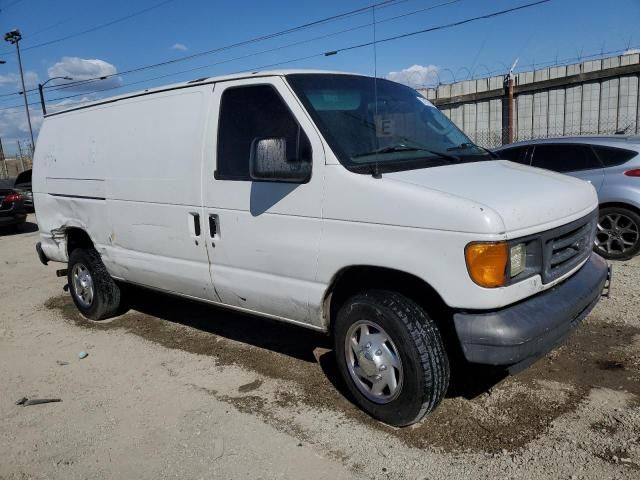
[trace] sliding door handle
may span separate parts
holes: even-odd
[[[192,214],[194,223],[194,233],[196,237],[199,237],[201,234],[200,215],[196,213]]]
[[[219,232],[219,218],[217,214],[210,214],[208,219],[209,223],[210,237],[212,238],[216,238]]]

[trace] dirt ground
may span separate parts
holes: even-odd
[[[31,222],[15,233],[0,230],[0,479],[51,478],[178,478],[271,479],[359,478],[415,480],[473,478],[640,479],[640,259],[615,263],[612,298],[603,299],[567,344],[518,375],[505,377],[501,372],[485,368],[469,369],[459,376],[446,400],[430,417],[412,428],[396,429],[379,424],[353,406],[338,378],[328,339],[310,331],[138,289],[131,291],[134,308],[127,314],[105,323],[88,322],[79,316],[68,294],[62,291],[66,280],[55,277],[56,264],[40,265],[34,250],[38,232]],[[63,402],[22,407],[14,404],[19,398],[61,398]],[[77,358],[80,351],[89,353],[85,360]]]

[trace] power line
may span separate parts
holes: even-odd
[[[74,82],[70,82],[60,86],[51,88],[51,90],[63,89],[95,81],[103,80],[113,76],[120,76],[173,64],[243,46],[275,38],[296,32],[305,29],[363,13],[374,7],[384,8],[393,5],[410,1],[411,0],[385,0],[374,4],[316,20],[280,31],[267,34],[231,44],[161,62],[133,68],[125,71],[100,77],[85,79]],[[0,97],[6,97],[20,94],[20,92],[11,92],[13,93],[1,94]],[[29,93],[37,90],[35,87],[26,91]],[[168,2],[174,0],[166,0],[163,4]],[[23,47],[23,51],[28,49]]]
[[[375,23],[371,23],[364,24],[304,40],[278,47],[220,62],[205,66],[178,72],[183,73],[221,64],[238,59],[246,58],[264,53],[270,53],[278,50],[311,42],[368,27]],[[66,83],[52,88],[49,90],[61,90],[88,83],[103,80],[111,76],[121,76],[160,66],[166,66],[167,63],[163,63],[150,65],[136,68],[113,74],[106,77],[98,77]],[[447,6],[464,0],[449,0],[441,3],[377,21],[376,24],[384,23],[438,8],[443,6]],[[196,56],[202,56],[220,52],[229,49],[226,47],[218,47],[217,49],[203,52],[171,61],[173,63],[192,59]],[[228,47],[233,48],[245,43],[243,42]],[[358,13],[362,13],[363,9],[358,9]],[[373,8],[369,5],[365,10]],[[386,4],[391,2],[381,2],[381,4]]]
[[[261,42],[293,33],[312,27],[359,14],[369,10],[374,7],[384,6],[391,4],[404,3],[410,0],[385,0],[372,5],[355,9],[350,11],[313,21],[283,30],[227,45],[165,61],[134,68],[118,73],[106,76],[119,76],[177,63],[239,47]],[[102,78],[95,78],[80,81],[84,83],[88,80],[98,80]],[[70,83],[58,88],[65,88],[74,84]]]
[[[171,73],[137,81],[110,88],[88,92],[85,92],[70,96],[51,99],[50,102],[96,93],[123,88],[129,86],[148,82],[177,75],[191,72],[208,68],[237,60],[272,52],[293,45],[293,44],[282,47],[263,51],[214,63],[189,69]],[[252,71],[261,69],[300,61],[313,58],[326,56],[326,52],[322,52],[281,62],[246,69],[243,71]],[[580,57],[584,59],[598,56],[624,52],[629,49],[625,48],[592,54],[584,55]],[[560,62],[579,59],[576,57],[557,60]],[[489,77],[500,70],[486,72]],[[37,105],[39,102],[33,102],[28,105]],[[4,107],[7,108],[17,108],[22,106]],[[296,45],[307,42],[296,42]],[[542,62],[535,65],[546,65]],[[84,102],[77,102],[75,104],[86,103]],[[639,47],[629,47],[633,49]]]
[[[0,12],[15,5],[16,4],[22,1],[23,0],[15,0],[2,7],[0,7]]]
[[[550,2],[551,0],[539,0],[537,1],[503,10],[480,16],[474,17],[459,21],[447,24],[416,31],[377,40],[376,43],[384,43],[417,35],[462,25],[480,20],[492,18],[524,9],[536,6]],[[334,54],[360,48],[373,45],[374,41],[371,41],[336,50],[327,53]]]
[[[541,0],[516,7],[502,10],[479,16],[473,17],[463,20],[403,34],[378,40],[350,46],[327,52],[322,52],[295,59],[276,63],[266,66],[275,66],[304,60],[322,56],[331,56],[341,52],[349,51],[373,45],[375,43],[384,43],[416,35],[444,29],[451,28],[469,23],[475,21],[492,18],[539,5],[550,2],[552,0]],[[82,95],[82,93],[65,97],[60,97],[50,100],[55,101],[64,100]],[[99,91],[84,93],[84,95],[88,95],[92,93],[98,93]],[[127,85],[116,87],[110,89],[121,88]],[[3,110],[16,107],[6,107],[1,110]],[[220,63],[235,60],[231,59]],[[266,68],[264,66],[257,68]],[[31,105],[38,103],[34,102]],[[135,83],[141,83],[142,81]]]
[[[308,43],[364,28],[370,27],[374,22],[364,24],[323,35],[252,53],[220,61],[210,64],[170,73],[118,86],[105,89],[100,89],[90,92],[84,92],[66,97],[58,97],[64,99],[122,88],[128,86],[147,82],[204,69],[239,60],[274,52]],[[448,0],[444,2],[383,19],[375,22],[377,24],[384,23],[438,8],[462,1],[463,0]],[[66,83],[57,87],[48,90],[55,91],[79,86],[100,80],[104,80],[108,77],[101,77],[97,79],[88,79],[70,83]],[[29,89],[26,93],[35,92],[36,89]],[[130,72],[122,72],[114,76],[123,75]],[[54,101],[58,99],[53,99],[49,101]],[[324,54],[318,54],[319,57]]]
[[[84,12],[80,12],[70,17],[63,18],[63,19],[56,22],[34,32],[29,33],[27,38],[30,39],[41,34],[53,29],[59,26],[69,22],[79,17]]]
[[[161,7],[176,0],[164,0],[151,6],[131,13],[113,20],[90,28],[85,30],[67,35],[51,40],[30,46],[23,47],[22,51],[26,51],[57,43],[63,41],[103,29],[126,20],[136,17]],[[0,56],[11,52],[10,51],[6,51],[4,52],[0,52]]]
[[[317,53],[309,55],[287,60],[280,62],[261,65],[244,71],[256,71],[276,66],[280,66],[319,57],[323,57],[325,53]],[[133,82],[117,87],[113,87],[106,90],[111,90],[149,81],[174,75],[175,74],[167,74],[150,79]],[[98,100],[88,100],[63,105],[66,107],[84,104],[90,101],[100,101]],[[51,101],[66,99],[83,95],[84,94],[78,94],[73,96],[58,98],[60,99],[52,99]],[[39,102],[34,102],[29,105],[35,105]],[[86,94],[97,93],[95,92],[91,92]],[[200,68],[206,68],[207,66],[203,67],[197,67]],[[241,72],[233,72],[237,74]]]

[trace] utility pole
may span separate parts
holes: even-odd
[[[4,37],[5,41],[10,43],[16,45],[17,55],[22,87],[23,94],[29,129],[31,140],[31,149],[33,153],[35,145],[34,137],[33,132],[31,121],[26,88],[25,89],[24,75],[22,66],[20,50],[19,46],[19,42],[22,38],[19,30],[16,29],[6,33]]]
[[[22,171],[25,171],[25,167],[23,154],[22,145],[20,141],[18,139],[17,143],[17,147],[18,146],[20,162],[22,167]]]
[[[0,139],[0,160],[2,160],[4,166],[5,172],[5,177],[7,177],[9,176],[8,171],[7,161],[5,156],[4,154],[2,142],[1,137]]]
[[[510,73],[507,78],[507,83],[506,87],[507,91],[507,99],[508,103],[507,108],[507,114],[508,118],[507,123],[507,143],[509,144],[513,143],[514,117],[513,106],[514,96],[513,83],[513,79]]]
[[[509,144],[513,143],[514,135],[514,90],[513,73],[519,59],[516,58],[506,77],[505,81],[505,85],[507,92],[507,103],[508,101],[507,110],[507,130],[506,143]]]

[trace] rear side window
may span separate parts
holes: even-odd
[[[285,138],[288,161],[305,160],[311,161],[311,147],[308,139],[282,99],[274,88],[268,85],[251,86],[229,88],[223,94],[221,100],[218,136],[216,179],[250,181],[250,160],[252,145],[255,139],[272,138]]]
[[[536,145],[533,154],[532,165],[536,167],[552,170],[558,172],[569,172],[599,168],[603,168],[590,147],[583,145],[553,145]]]
[[[502,159],[508,160],[522,164],[529,165],[529,159],[527,155],[527,147],[523,146],[524,147],[519,147],[507,148],[496,153]]]
[[[639,152],[619,148],[600,146],[592,146],[604,167],[611,167],[621,165],[625,163],[637,155]]]

